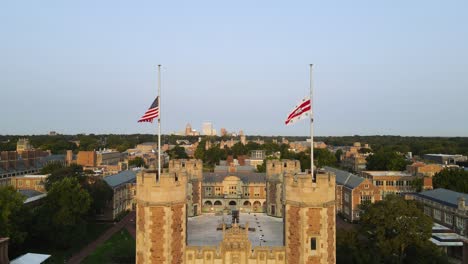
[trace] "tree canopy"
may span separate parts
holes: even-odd
[[[416,202],[412,201],[407,201],[400,197],[395,195],[387,195],[384,200],[368,205],[362,213],[360,221],[361,225],[360,234],[366,237],[370,245],[373,245],[384,261],[386,263],[410,263],[408,260],[410,249],[418,251],[419,250],[430,248],[432,243],[428,240],[431,236],[432,226],[432,219],[423,213],[417,206]],[[435,251],[436,255],[441,255],[441,251]],[[411,258],[416,258],[412,254]]]
[[[446,168],[441,171],[435,174],[433,178],[433,182],[434,188],[443,188],[458,192],[468,193],[468,172],[463,169],[459,168]]]
[[[12,243],[17,244],[22,243],[25,239],[27,235],[26,226],[24,226],[26,210],[23,203],[25,198],[22,194],[16,191],[13,187],[9,186],[0,186],[0,237],[10,237]]]
[[[409,163],[403,156],[399,154],[394,151],[382,149],[367,157],[367,164],[366,166],[367,170],[382,170],[399,171],[403,171]]]

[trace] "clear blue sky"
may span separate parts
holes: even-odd
[[[0,134],[39,134],[54,130],[60,133],[154,133],[155,125],[135,123],[155,98],[157,90],[156,65],[163,64],[163,132],[182,130],[188,121],[199,130],[203,121],[212,121],[216,129],[243,130],[248,134],[279,135],[305,135],[309,133],[307,120],[286,128],[283,124],[285,117],[295,104],[308,93],[309,74],[308,63],[315,63],[315,130],[318,135],[359,135],[380,134],[437,136],[468,136],[468,1],[3,1],[0,5],[0,95],[1,101]]]

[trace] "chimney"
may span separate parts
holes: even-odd
[[[458,209],[461,210],[465,210],[465,201],[464,197],[458,197]]]
[[[8,244],[9,238],[0,238],[0,263],[4,263],[7,264],[11,262],[9,262],[8,253]]]

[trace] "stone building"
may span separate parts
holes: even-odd
[[[407,172],[414,176],[417,176],[432,177],[443,169],[443,166],[439,164],[426,164],[422,162],[416,162],[406,167]]]
[[[359,207],[362,204],[375,202],[381,200],[381,196],[380,189],[375,186],[371,180],[367,179],[339,169],[329,167],[325,167],[325,170],[334,173],[336,176],[336,209],[342,216],[350,221],[355,221],[359,220],[361,211]]]
[[[387,194],[399,194],[412,193],[417,191],[415,181],[422,179],[422,189],[426,190],[428,189],[432,189],[432,178],[428,177],[420,176],[413,176],[413,175],[403,171],[362,171],[361,176],[370,180],[376,187],[380,189],[381,195],[383,199]]]
[[[136,200],[137,206],[136,263],[213,264],[254,264],[258,263],[270,264],[336,263],[335,221],[335,174],[317,170],[314,180],[311,174],[301,172],[299,162],[290,160],[267,161],[267,173],[262,175],[235,174],[229,171],[224,175],[203,175],[201,160],[171,160],[169,168],[159,176],[154,168],[140,172],[137,176],[137,191]],[[284,218],[284,246],[253,246],[248,238],[248,226],[243,229],[235,224],[228,230],[223,227],[223,241],[217,246],[187,246],[187,217],[201,213],[201,202],[209,201],[214,205],[219,198],[229,205],[239,208],[255,199],[265,200],[268,214]],[[269,195],[271,189],[275,195]],[[236,196],[232,201],[230,195]],[[210,177],[217,178],[213,182]],[[223,189],[216,189],[217,185]]]

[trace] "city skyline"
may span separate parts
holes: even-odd
[[[164,2],[136,5],[105,2],[81,2],[73,5],[49,2],[33,3],[26,7],[16,2],[5,3],[0,13],[0,32],[7,41],[0,43],[2,104],[9,113],[0,117],[0,134],[45,134],[52,130],[65,134],[89,133],[112,134],[154,133],[156,125],[135,123],[156,97],[157,64],[162,64],[162,132],[168,134],[188,122],[197,124],[209,119],[216,124],[229,124],[222,127],[242,128],[249,135],[305,136],[309,133],[308,122],[304,121],[288,127],[284,126],[284,119],[293,106],[308,93],[308,63],[314,63],[314,104],[316,134],[322,136],[365,135],[440,136],[463,136],[468,134],[468,125],[463,119],[468,109],[465,99],[468,95],[468,33],[466,11],[468,3],[456,0],[450,4],[423,1],[382,3],[367,1],[340,4],[302,1],[295,6],[269,2],[207,3],[186,3],[182,5]]]

